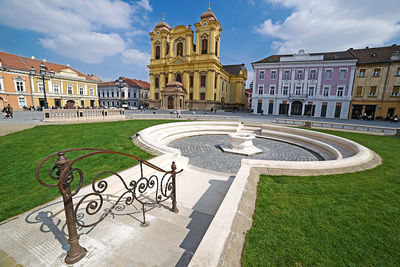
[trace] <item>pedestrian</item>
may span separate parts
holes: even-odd
[[[261,117],[264,113],[264,110],[262,108],[261,113]]]
[[[11,105],[9,104],[8,103],[7,107],[3,108],[2,112],[6,114],[5,115],[4,119],[11,118],[13,118],[13,109]]]
[[[398,118],[397,113],[394,117],[394,120],[393,118],[395,125],[398,121]]]

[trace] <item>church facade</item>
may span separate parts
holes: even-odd
[[[244,64],[232,65],[221,65],[220,60],[221,24],[210,10],[202,14],[200,22],[195,23],[195,30],[190,26],[181,25],[171,28],[163,19],[150,34],[151,38],[151,59],[149,67],[150,71],[150,97],[149,108],[202,110],[219,109],[242,109],[246,106],[245,85],[247,77],[247,71]]]

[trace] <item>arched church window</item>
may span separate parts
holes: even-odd
[[[182,42],[178,42],[177,47],[177,56],[183,56],[183,44]]]
[[[207,54],[208,42],[208,40],[207,39],[203,39],[202,42],[202,52],[200,53],[204,54]]]
[[[178,73],[176,76],[176,81],[181,82],[182,82],[182,79],[181,74]]]
[[[215,55],[218,56],[218,41],[216,41],[215,44]]]
[[[156,49],[155,55],[155,59],[160,59],[160,46],[157,45],[155,51]]]

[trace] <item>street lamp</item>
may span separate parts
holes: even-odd
[[[40,65],[40,71],[39,73],[42,78],[43,87],[44,99],[44,108],[48,109],[48,104],[47,100],[45,82],[45,78],[46,74],[47,74],[45,65],[42,62]],[[30,73],[32,76],[36,75],[36,69],[32,66],[30,69]],[[48,73],[50,77],[50,78],[54,78],[55,74],[56,73],[52,70],[51,69]]]
[[[120,77],[116,80],[115,81],[115,87],[116,85],[119,89],[119,96],[120,106],[119,104],[120,108],[122,106],[121,102],[121,98],[122,88],[123,88],[127,86],[126,81],[122,78],[124,77]]]

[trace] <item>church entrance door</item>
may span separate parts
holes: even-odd
[[[168,109],[173,109],[174,107],[173,102],[173,98],[174,97],[170,96],[168,98]]]

